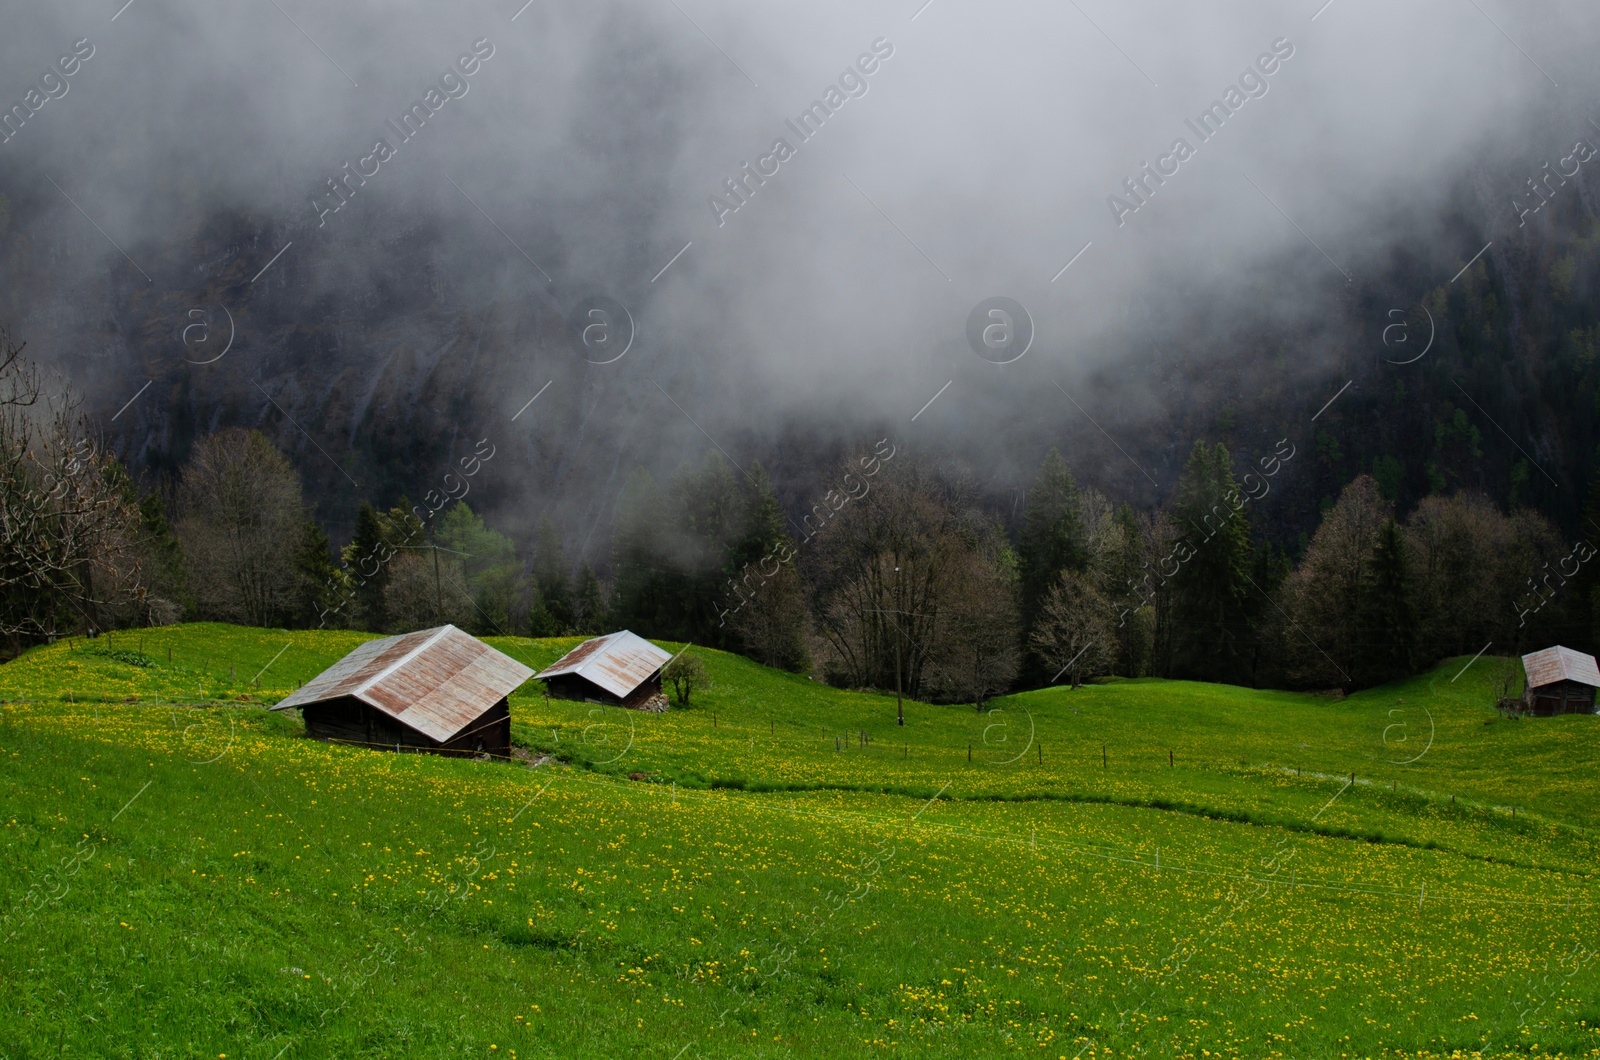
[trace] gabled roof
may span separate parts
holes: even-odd
[[[1522,660],[1527,676],[1527,684],[1530,690],[1564,680],[1600,687],[1600,669],[1597,665],[1595,657],[1561,646],[1556,646],[1522,656]]]
[[[299,690],[274,706],[274,710],[303,706],[349,696],[366,703],[431,739],[442,742],[454,737],[533,675],[533,670],[451,625],[365,642]]]
[[[664,666],[672,657],[669,653],[627,630],[585,641],[537,676],[541,679],[568,674],[579,675],[617,698],[625,698]]]

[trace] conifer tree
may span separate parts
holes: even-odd
[[[1142,529],[1131,505],[1124,501],[1116,510],[1113,518],[1116,529],[1113,547],[1105,559],[1102,590],[1113,612],[1113,623],[1117,644],[1112,663],[1117,673],[1130,677],[1143,676],[1148,670],[1151,653],[1152,619],[1142,580],[1145,545]]]
[[[1226,447],[1219,444],[1209,450],[1203,441],[1197,441],[1186,463],[1180,482],[1172,517],[1184,548],[1178,555],[1178,568],[1171,578],[1175,593],[1174,616],[1174,675],[1214,681],[1238,682],[1248,679],[1247,643],[1250,635],[1251,557],[1250,529]]]
[[[606,631],[608,620],[606,612],[604,590],[595,572],[588,562],[583,562],[580,567],[573,596],[573,622],[574,632],[586,635],[595,635]]]
[[[1376,684],[1406,676],[1414,671],[1416,628],[1412,599],[1413,586],[1403,533],[1393,518],[1388,518],[1379,529],[1366,575],[1360,611],[1362,652],[1357,662],[1358,674],[1364,684]]]
[[[555,627],[556,633],[535,633],[544,636],[565,634],[573,626],[573,613],[571,586],[561,536],[548,517],[543,517],[538,528],[534,559],[534,580],[539,602],[535,607],[542,607]]]
[[[1080,511],[1080,493],[1069,468],[1056,449],[1052,447],[1043,459],[1034,483],[1028,491],[1017,549],[1019,590],[1023,637],[1026,644],[1039,619],[1045,599],[1057,583],[1063,571],[1083,571],[1088,559]],[[1034,656],[1029,676],[1041,681],[1040,663]]]
[[[336,610],[346,591],[345,577],[333,560],[333,553],[328,535],[315,519],[307,519],[302,522],[300,538],[296,545],[295,566],[298,582],[294,620],[300,628],[316,628],[324,614]]]
[[[754,463],[743,487],[743,509],[738,536],[731,543],[723,577],[716,586],[713,604],[719,621],[703,634],[705,643],[737,648],[763,664],[798,671],[808,665],[805,636],[807,618],[805,592],[792,558],[796,549],[785,527],[785,518],[769,477],[759,463]]]
[[[613,535],[612,554],[612,597],[610,610],[615,624],[645,636],[662,635],[666,608],[667,587],[672,578],[673,561],[668,557],[664,496],[654,479],[645,468],[637,468],[629,477],[623,490]]]
[[[146,554],[145,571],[152,600],[166,600],[172,609],[170,616],[157,616],[155,604],[147,608],[146,620],[153,624],[162,624],[166,621],[177,621],[185,612],[193,613],[195,606],[188,588],[188,574],[182,549],[166,515],[166,505],[161,495],[154,492],[140,496],[135,492],[129,495],[137,499],[140,518],[140,534]]]
[[[1600,648],[1600,555],[1583,563],[1572,577],[1568,591],[1570,595],[1566,603],[1566,627],[1569,631],[1566,642],[1591,655]],[[1593,549],[1600,549],[1600,448],[1596,449],[1595,461],[1596,470],[1590,481],[1580,523],[1577,529],[1577,540]]]
[[[733,577],[747,564],[757,562],[781,545],[790,544],[792,540],[785,527],[785,518],[770,478],[758,461],[751,465],[749,478],[742,486],[743,502],[739,534],[730,550],[728,561],[729,577]]]
[[[519,607],[526,590],[523,568],[510,538],[491,527],[463,501],[453,505],[438,518],[434,527],[434,544],[446,552],[443,557],[428,557],[458,564],[463,580],[455,589],[473,600],[469,631],[480,634],[508,632],[514,624],[512,615]],[[441,565],[440,570],[452,569]]]
[[[364,500],[358,509],[356,531],[351,541],[340,553],[352,591],[355,615],[350,616],[351,625],[379,633],[387,629],[389,620],[385,598],[389,580],[389,567],[401,547],[417,543],[422,538],[423,524],[412,511],[408,500],[403,495],[398,504],[387,512],[381,512]]]
[[[546,605],[543,596],[534,588],[527,624],[530,636],[536,638],[562,636],[563,628]]]

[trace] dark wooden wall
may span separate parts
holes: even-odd
[[[503,698],[451,740],[437,747],[440,753],[469,755],[484,753],[499,759],[509,759],[511,754],[511,733],[508,700]]]
[[[1590,686],[1571,681],[1560,681],[1527,691],[1525,701],[1531,714],[1542,716],[1571,713],[1594,713],[1595,689]]]
[[[545,680],[551,698],[599,703],[605,705],[638,708],[662,689],[659,672],[634,689],[625,699],[620,699],[579,675],[573,674],[558,675]]]
[[[659,672],[639,686],[623,701],[623,705],[632,708],[641,707],[648,699],[661,692],[661,681]]]
[[[468,756],[483,753],[507,760],[511,753],[510,715],[507,698],[503,698],[449,741],[437,742],[353,697],[346,697],[301,708],[308,735],[314,738],[383,750],[423,752]]]
[[[546,682],[551,698],[599,703],[603,705],[622,706],[622,700],[577,674],[564,674],[548,678]]]

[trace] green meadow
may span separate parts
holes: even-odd
[[[1505,659],[1450,660],[1431,672],[1344,699],[1161,680],[1118,681],[997,698],[985,710],[907,702],[901,728],[893,696],[844,691],[701,648],[713,683],[659,716],[547,699],[537,681],[512,696],[514,759],[471,762],[308,741],[296,715],[265,710],[368,636],[196,624],[57,642],[0,667],[0,1055],[118,1057],[712,1057],[963,1056],[1342,1057],[1600,1056],[1600,949],[1595,881],[1600,717],[1508,720],[1493,708]],[[579,641],[490,638],[491,645],[537,668]]]

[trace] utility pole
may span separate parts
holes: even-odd
[[[896,633],[896,674],[897,696],[897,725],[903,727],[904,723],[902,680],[902,648],[903,636],[901,628],[898,606],[901,602],[901,587],[900,568],[897,563],[894,569],[895,577],[895,601],[897,608],[895,617]]]
[[[438,547],[434,545],[432,549],[435,570],[436,590],[436,617],[435,624],[437,625],[442,617],[442,592],[439,567]]]
[[[432,551],[435,571],[436,595],[436,609],[435,620],[436,624],[442,622],[443,615],[441,574],[439,564],[439,552],[444,551],[467,558],[471,558],[471,554],[449,549],[445,549],[434,543],[424,545],[402,545],[397,548],[418,550],[425,549]]]
[[[897,725],[904,727],[902,675],[902,636],[898,614],[895,619],[896,631],[896,677],[897,699]]]
[[[903,632],[901,621],[902,616],[919,617],[928,617],[917,613],[906,612],[898,608],[890,609],[869,609],[868,613],[891,614],[895,616],[897,725],[904,726],[903,697]],[[896,604],[900,603],[903,595],[901,591],[901,568],[897,565],[894,569],[895,578],[894,595]]]

